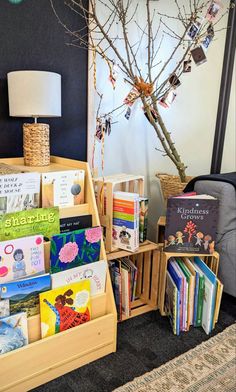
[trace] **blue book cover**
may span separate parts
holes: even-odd
[[[178,307],[176,330],[177,328],[178,333],[176,334],[179,334],[180,328],[180,321],[182,318],[183,311],[182,306],[182,299],[181,295],[182,291],[182,279],[177,273],[172,263],[174,263],[170,260],[167,267],[168,271],[170,274],[178,290],[178,300],[177,305],[178,303],[177,309]]]
[[[20,312],[27,312],[27,317],[39,314],[39,293],[50,290],[51,286],[51,278],[49,274],[41,275],[25,279],[23,279],[6,283],[0,285],[0,295],[1,299],[9,299],[10,303],[10,314],[14,314]]]
[[[50,271],[52,274],[94,262],[99,260],[102,234],[102,228],[99,226],[96,227],[88,228],[60,234],[52,236],[51,240],[50,255]]]
[[[25,311],[17,314],[6,317],[1,319],[0,326],[0,355],[6,353],[24,346],[28,344],[28,332],[27,317]]]
[[[213,326],[214,317],[215,303],[216,299],[217,283],[217,278],[215,274],[213,272],[204,262],[200,257],[196,256],[195,258],[194,256],[194,261],[198,267],[199,267],[206,277],[211,283],[213,286],[213,295],[212,300],[211,313],[210,330],[212,330]]]

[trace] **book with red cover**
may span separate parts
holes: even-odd
[[[213,254],[214,250],[218,217],[218,200],[212,196],[206,195],[196,195],[192,196],[173,197],[168,199],[167,206],[165,237],[165,246],[164,250],[167,252]]]

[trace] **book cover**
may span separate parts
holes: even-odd
[[[90,320],[91,316],[90,293],[90,280],[84,280],[84,281],[73,283],[40,294],[40,307],[41,329],[41,336],[44,338],[77,326],[82,324]]]
[[[194,325],[194,320],[195,310],[197,314],[197,303],[195,305],[195,301],[197,302],[196,287],[198,293],[198,287],[196,281],[196,275],[197,273],[192,264],[190,260],[186,257],[182,259],[184,263],[191,275],[190,282],[190,325]]]
[[[84,203],[84,186],[85,170],[68,170],[66,171],[60,171],[44,173],[42,175],[42,207],[48,207],[57,206],[62,208],[76,205]]]
[[[139,205],[140,209],[139,220],[139,242],[141,243],[147,240],[147,236],[148,218],[148,211],[149,199],[144,197],[139,197]]]
[[[197,266],[195,262],[193,262],[194,268],[197,270],[199,279],[198,280],[199,284],[198,285],[198,289],[197,308],[197,317],[196,322],[194,326],[198,327],[202,325],[203,313],[203,304],[205,293],[205,277],[203,273],[199,267]]]
[[[182,300],[183,282],[181,275],[180,277],[174,266],[173,262],[170,260],[167,267],[167,270],[172,278],[178,290],[178,295],[177,310],[178,308],[177,315],[176,327],[177,335],[178,335],[181,329],[182,325],[183,304]]]
[[[0,321],[0,355],[14,350],[24,346],[28,344],[28,332],[27,317],[25,311],[20,313],[3,318]]]
[[[179,329],[177,328],[177,324],[179,308],[179,302],[178,298],[179,294],[178,290],[169,272],[167,270],[166,277],[166,285],[165,298],[164,309],[167,316],[169,317],[170,323],[172,327],[173,332],[175,335],[179,335]]]
[[[56,288],[87,279],[90,281],[91,291],[91,296],[104,293],[105,289],[106,277],[107,266],[107,262],[102,260],[95,262],[78,267],[73,268],[66,271],[59,272],[51,275],[51,279],[52,285],[52,289]]]
[[[33,236],[16,239],[0,242],[0,284],[14,280],[17,280],[30,275],[41,274],[45,272],[44,261],[44,255],[43,236],[37,235],[38,236]]]
[[[187,280],[183,272],[179,266],[175,258],[173,258],[173,264],[176,269],[177,273],[178,273],[182,280],[182,290],[181,294],[182,298],[182,321],[181,330],[183,331],[187,331],[188,329],[187,323],[188,309],[188,285]]]
[[[39,293],[49,290],[51,287],[51,278],[49,274],[44,274],[44,275],[23,279],[16,281],[6,283],[0,285],[0,295],[1,299],[9,299],[10,303],[10,315],[18,312],[27,312],[27,317],[35,315],[39,313]]]
[[[77,216],[62,218],[60,220],[60,233],[62,233],[74,231],[79,230],[84,228],[88,228],[92,226],[92,216],[90,213],[89,215],[85,215]]]
[[[122,264],[121,265],[121,277],[122,297],[122,311],[125,317],[129,317],[131,313],[130,302],[130,274],[128,269]]]
[[[135,193],[123,192],[117,192],[119,191],[113,193],[113,223],[112,238],[113,246],[122,249],[134,252],[138,249],[139,245],[139,195]]]
[[[39,207],[40,181],[40,174],[28,172],[29,173],[21,173],[0,175],[0,214],[10,213],[15,212],[27,210]]]
[[[109,268],[111,279],[113,290],[114,296],[117,312],[117,317],[118,321],[122,321],[122,296],[121,277],[121,261],[119,260],[112,260],[114,261],[109,261]]]
[[[207,195],[198,195],[196,196],[169,198],[167,204],[167,211],[165,233],[165,246],[164,250],[167,252],[194,253],[212,254],[214,251],[214,247],[216,236],[216,230],[218,218],[218,200]]]
[[[10,315],[10,303],[8,299],[4,299],[6,300],[0,300],[0,319],[6,317]]]
[[[52,236],[51,240],[50,255],[50,269],[51,273],[54,273],[66,270],[86,264],[94,262],[99,260],[102,234],[102,230],[100,226],[94,227],[57,235]]]
[[[176,260],[178,264],[185,276],[188,284],[187,303],[187,330],[189,330],[190,326],[192,323],[193,318],[194,298],[194,279],[192,275],[181,258],[176,258]]]
[[[52,208],[38,208],[30,210],[0,215],[0,241],[19,238],[24,237],[35,235],[42,235],[45,237],[50,238],[54,234],[60,233],[59,216],[59,210],[57,206]]]
[[[223,284],[219,281],[221,280],[217,279],[217,288],[216,299],[214,315],[213,325],[213,329],[215,328],[215,324],[217,323],[219,315],[220,308],[221,302],[223,291]]]

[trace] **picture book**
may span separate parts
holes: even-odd
[[[6,300],[0,300],[0,319],[6,317],[10,315],[10,304],[8,299],[4,299]]]
[[[144,197],[139,197],[139,206],[140,210],[139,219],[139,242],[141,243],[147,240],[147,235],[148,217],[148,207],[149,199]]]
[[[174,258],[173,259],[173,265],[182,280],[182,294],[181,292],[182,300],[182,317],[181,330],[183,331],[187,331],[188,329],[187,321],[188,315],[188,285],[187,280],[183,272]]]
[[[41,274],[45,272],[44,263],[44,257],[43,236],[37,235],[38,236],[33,236],[16,239],[0,242],[0,284],[14,280],[17,280],[30,275]]]
[[[217,279],[217,290],[216,294],[215,309],[214,314],[213,327],[214,330],[215,326],[215,325],[218,320],[219,315],[220,307],[223,291],[223,284],[219,281],[221,280]]]
[[[38,208],[30,210],[0,215],[0,241],[36,235],[42,235],[45,237],[50,238],[54,234],[60,233],[59,216],[59,210],[57,206],[52,208]]]
[[[194,300],[194,282],[193,277],[181,258],[176,258],[176,260],[183,273],[184,274],[188,285],[187,300],[187,330],[189,330],[190,326],[191,325],[192,325],[193,316]]]
[[[104,293],[105,289],[106,277],[107,266],[107,262],[103,260],[99,261],[77,267],[64,271],[52,274],[51,279],[52,285],[52,289],[56,288],[87,279],[90,281],[91,290],[91,296]]]
[[[98,227],[94,227],[66,233],[56,235],[51,237],[50,260],[50,269],[51,273],[63,271],[99,260],[102,234],[102,230],[100,226],[96,226]]]
[[[179,292],[169,272],[167,270],[166,277],[166,283],[165,300],[164,307],[166,315],[168,316],[172,327],[173,331],[174,334],[179,335],[179,329],[177,325],[179,308],[179,302],[178,295],[179,297]]]
[[[39,207],[40,181],[40,173],[34,173],[28,172],[26,173],[20,173],[0,175],[0,214],[10,213],[20,211],[28,210]]]
[[[178,299],[177,306],[178,310],[177,313],[176,330],[176,332],[178,336],[180,329],[181,331],[182,323],[182,319],[183,309],[182,298],[183,284],[181,276],[179,276],[178,272],[177,272],[172,260],[170,260],[168,264],[167,269],[176,286],[178,290]]]
[[[131,302],[135,300],[136,289],[137,281],[138,270],[136,266],[134,264],[129,258],[130,257],[124,257],[122,258],[121,259],[122,265],[124,265],[127,269],[129,271],[130,277],[130,300]]]
[[[86,228],[92,227],[92,216],[90,213],[89,215],[85,215],[77,216],[62,218],[60,220],[60,233],[62,233],[74,231]]]
[[[190,279],[190,300],[189,298],[190,304],[190,325],[194,325],[194,317],[195,311],[197,315],[197,302],[198,286],[196,275],[197,273],[192,264],[190,260],[186,257],[185,257],[182,259],[191,276]],[[196,305],[195,303],[196,300]]]
[[[60,171],[44,173],[42,175],[42,207],[48,207],[57,206],[62,208],[76,205],[84,203],[84,188],[85,170],[68,170],[66,171]]]
[[[169,252],[211,254],[214,252],[214,247],[216,236],[216,230],[218,218],[218,200],[212,196],[206,195],[192,195],[194,196],[180,197],[172,197],[168,199],[167,206],[166,224],[165,231],[165,246],[164,251]]]
[[[125,317],[129,317],[131,315],[130,298],[130,273],[129,271],[123,263],[121,265],[121,277],[122,297],[122,313],[123,313]]]
[[[4,354],[11,351],[19,348],[24,346],[28,344],[28,332],[27,317],[25,312],[21,312],[1,319],[0,322],[0,354]]]
[[[121,278],[121,265],[120,261],[116,260],[112,260],[114,261],[109,261],[109,268],[111,279],[114,296],[116,307],[117,313],[117,317],[118,321],[122,321],[122,297]]]
[[[0,295],[1,299],[9,299],[10,303],[10,315],[18,312],[27,312],[27,317],[35,315],[39,313],[39,293],[49,290],[51,287],[51,278],[49,274],[41,275],[29,278],[25,278],[20,280],[6,283],[0,285]]]
[[[91,316],[90,293],[90,280],[85,280],[83,281],[69,284],[40,294],[40,307],[41,329],[42,338],[44,338],[77,326],[90,320]]]
[[[112,238],[112,242],[114,247],[123,249],[129,251],[134,252],[138,249],[139,245],[139,195],[135,193],[121,192],[113,192],[113,221]]]

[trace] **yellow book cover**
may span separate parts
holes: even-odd
[[[42,338],[47,337],[66,330],[73,327],[77,326],[90,320],[91,316],[90,291],[90,280],[85,280],[64,286],[39,294],[40,303],[41,333]]]

